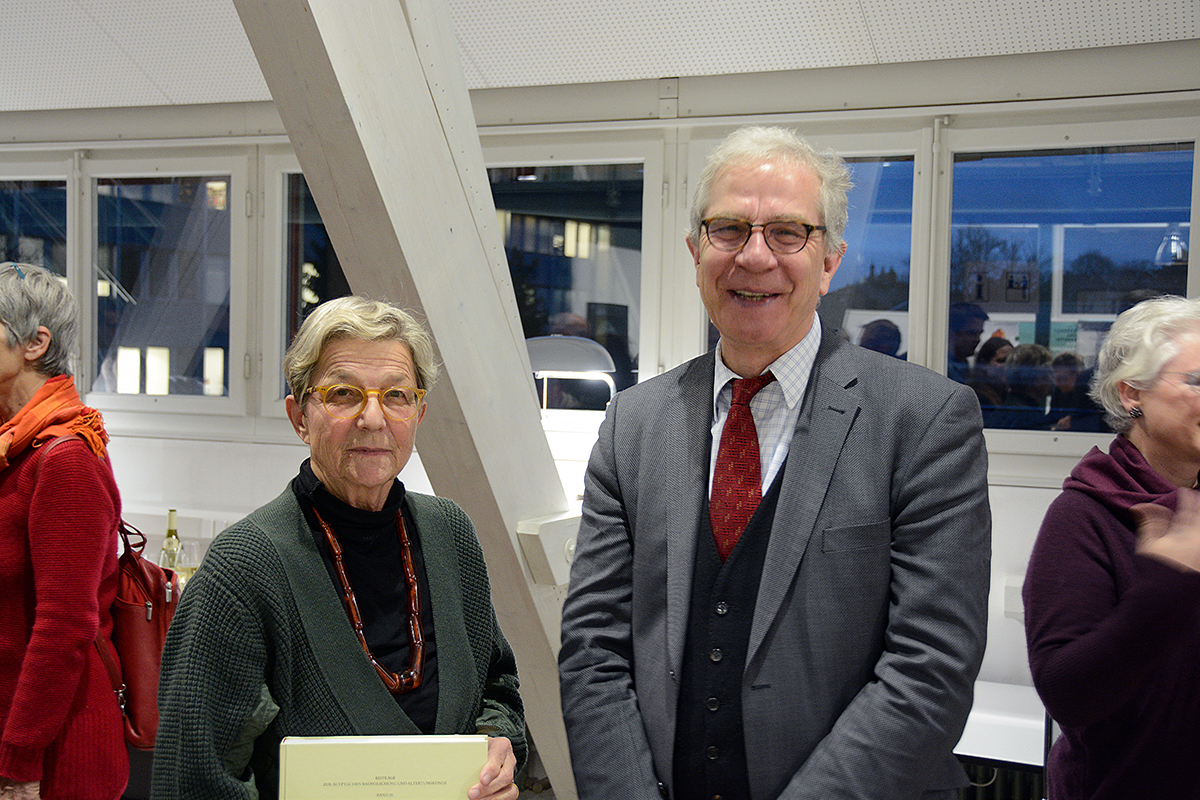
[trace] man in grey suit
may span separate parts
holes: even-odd
[[[611,401],[588,467],[583,515],[563,618],[560,670],[563,708],[579,796],[609,800],[775,800],[953,798],[966,777],[951,753],[965,723],[985,642],[990,543],[985,454],[978,403],[970,389],[920,367],[852,345],[821,325],[815,310],[843,256],[849,174],[839,156],[816,151],[788,130],[751,128],[734,132],[711,156],[696,194],[688,243],[704,303],[721,336],[716,350],[619,394]],[[725,532],[729,465],[721,434],[731,418],[731,383],[770,372],[746,412],[737,411],[739,432],[750,415],[760,457],[743,470],[752,514],[731,539]]]

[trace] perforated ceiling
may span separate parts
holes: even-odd
[[[678,0],[662,3],[627,0],[599,3],[589,0],[501,0],[449,0],[469,83],[474,87],[549,84],[659,77],[720,74],[999,55],[1196,38],[1200,3],[1195,0],[787,0],[765,4],[756,0]]]
[[[4,0],[6,65],[0,71],[0,110],[109,107],[261,100],[270,96],[231,0]]]
[[[606,0],[448,0],[469,88],[523,86],[749,72],[944,59],[1194,39],[1200,39],[1200,0],[779,0],[765,5],[761,0]],[[5,0],[5,56],[0,75],[0,110],[187,104],[265,100],[270,97],[230,0]]]

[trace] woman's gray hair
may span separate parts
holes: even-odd
[[[694,247],[699,244],[701,222],[708,210],[713,184],[725,168],[740,164],[777,163],[807,166],[814,172],[820,185],[819,200],[823,220],[808,222],[827,226],[823,239],[826,254],[840,252],[848,217],[848,191],[853,185],[846,162],[832,150],[818,150],[793,131],[780,127],[749,126],[735,130],[710,155],[705,165],[695,192],[690,214],[690,225],[687,236]]]
[[[0,320],[7,328],[7,344],[10,348],[30,344],[36,339],[39,327],[44,327],[50,332],[50,341],[46,351],[32,366],[41,374],[50,377],[70,374],[70,355],[75,345],[77,327],[76,304],[63,279],[42,267],[23,263],[5,262],[0,265]]]
[[[395,340],[409,347],[417,373],[418,389],[430,390],[436,380],[438,368],[434,361],[432,340],[426,329],[409,313],[393,305],[357,296],[346,296],[322,303],[307,317],[284,356],[283,367],[291,394],[299,402],[303,401],[323,352],[331,340],[356,339],[364,341]]]
[[[1163,367],[1179,353],[1178,341],[1182,335],[1200,331],[1200,301],[1176,296],[1163,296],[1141,302],[1119,315],[1109,331],[1099,352],[1095,373],[1089,395],[1105,409],[1107,422],[1116,433],[1125,434],[1132,426],[1133,422],[1121,402],[1119,390],[1120,383],[1128,383],[1132,388],[1143,389],[1151,387],[1158,378]]]

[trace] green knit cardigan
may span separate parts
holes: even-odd
[[[291,488],[215,538],[199,570],[190,580],[166,639],[159,690],[160,723],[153,764],[152,798],[172,799],[277,798],[279,743],[284,736],[373,735],[417,734],[421,732],[395,702],[361,649]],[[483,733],[509,737],[521,768],[528,750],[514,655],[496,620],[482,551],[468,516],[450,500],[410,492],[405,496],[419,532],[430,590],[438,652],[439,692],[435,733]]]

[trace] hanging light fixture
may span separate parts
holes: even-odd
[[[1187,243],[1179,229],[1173,225],[1164,236],[1156,252],[1155,259],[1155,264],[1161,266],[1186,265],[1188,261],[1188,250]]]

